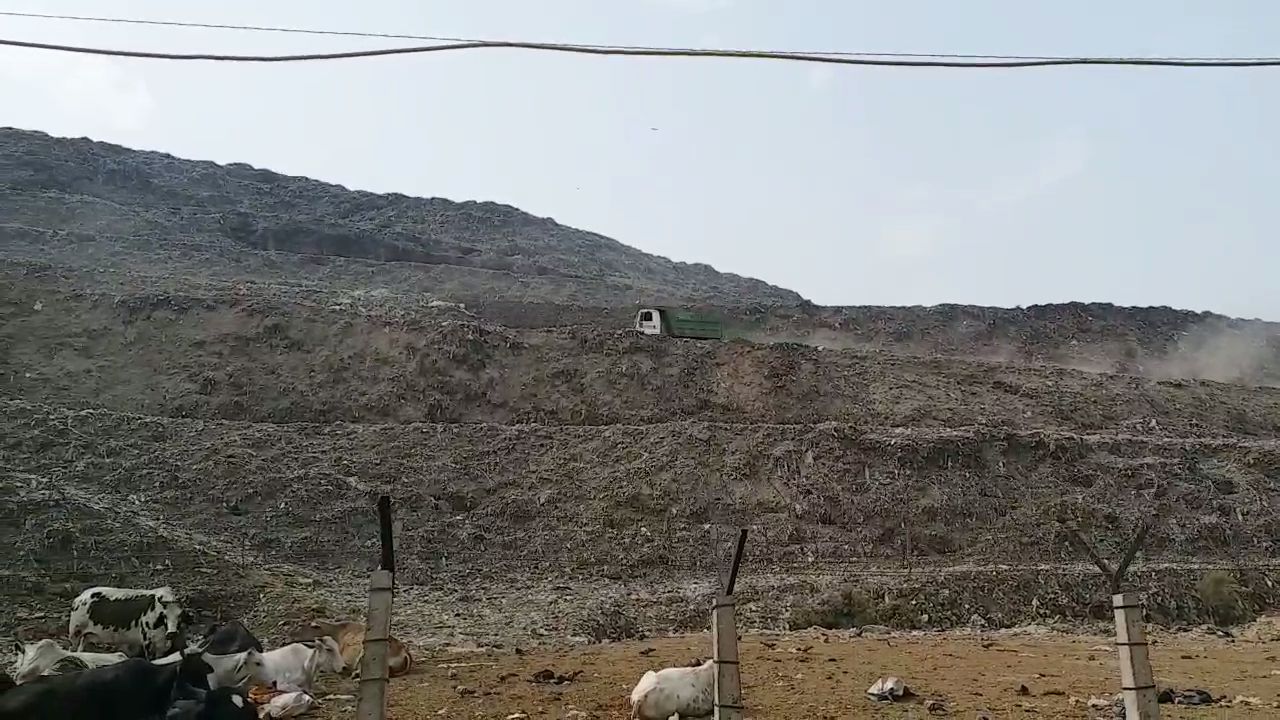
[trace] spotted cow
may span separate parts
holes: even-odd
[[[69,628],[69,642],[80,652],[88,641],[112,647],[132,656],[161,657],[184,647],[183,627],[187,617],[173,590],[168,587],[149,589],[128,589],[98,586],[87,589],[73,600]]]

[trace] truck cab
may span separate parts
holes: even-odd
[[[662,324],[661,309],[657,308],[641,308],[636,315],[634,325],[634,329],[642,334],[651,335],[658,335],[662,334]]]

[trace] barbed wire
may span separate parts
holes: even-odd
[[[853,522],[797,528],[791,512],[765,516],[730,507],[706,507],[684,515],[645,506],[606,511],[500,505],[459,510],[435,505],[451,499],[410,500],[396,504],[398,579],[405,586],[431,588],[443,578],[454,586],[480,571],[490,580],[550,582],[555,578],[590,579],[624,584],[683,579],[713,583],[727,567],[737,529],[747,527],[751,538],[739,575],[769,582],[853,583],[878,578],[905,580],[948,577],[1015,578],[1054,576],[1101,577],[1098,568],[1047,531],[1030,537],[1024,529],[988,530],[968,547],[943,554],[918,551],[910,538],[921,529],[903,523],[888,542],[865,534],[863,524]],[[323,584],[355,584],[357,576],[377,567],[379,545],[373,496],[367,505],[305,510],[287,504],[244,508],[231,503],[211,509],[194,502],[189,511],[176,512],[158,498],[128,496],[128,503],[95,496],[88,506],[82,492],[54,487],[30,501],[0,510],[0,525],[24,529],[0,572],[9,582],[40,581],[91,584],[114,582],[214,584],[231,573],[237,579],[259,573],[304,574]],[[1280,567],[1272,551],[1275,539],[1252,538],[1232,556],[1181,556],[1170,552],[1146,554],[1130,571],[1138,576],[1224,572],[1276,574]],[[117,505],[156,534],[134,533],[122,544],[117,533],[129,523],[105,511]],[[194,548],[186,527],[216,528],[217,544]],[[84,535],[83,512],[108,529],[111,540]],[[1042,550],[1010,557],[1009,548],[1040,546]],[[310,533],[300,534],[294,523],[305,523]],[[38,478],[20,472],[9,477]],[[1183,547],[1196,545],[1183,536]]]
[[[1051,574],[1096,574],[1098,569],[1087,561],[1037,562],[996,561],[977,564],[950,564],[939,562],[901,563],[899,558],[833,558],[784,559],[761,556],[743,559],[742,574],[804,572],[894,576],[903,575],[1002,574],[1046,573]],[[606,574],[613,570],[679,570],[716,571],[726,566],[721,559],[706,555],[697,560],[585,556],[573,557],[542,554],[501,554],[479,551],[443,551],[433,556],[400,558],[405,570],[431,572],[432,567],[462,566],[466,568],[484,567],[487,572],[505,571],[515,574],[534,567],[595,568]],[[66,558],[45,560],[23,553],[0,572],[36,572],[44,574],[80,574],[88,572],[131,572],[168,571],[214,564],[233,565],[244,558],[215,552],[177,553],[162,551],[133,552],[122,558],[108,559],[103,548]],[[1227,570],[1269,572],[1280,571],[1280,561],[1257,557],[1222,559],[1159,558],[1133,563],[1131,573]],[[295,552],[279,559],[278,566],[315,572],[327,569],[366,571],[377,567],[376,552],[362,561],[354,553],[340,556],[328,551]]]

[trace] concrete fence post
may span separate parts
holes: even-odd
[[[1141,605],[1137,593],[1119,593],[1112,596],[1122,693],[1126,720],[1156,720],[1160,717],[1156,688],[1151,667]]]
[[[712,638],[715,675],[713,720],[741,720],[743,716],[735,610],[735,601],[733,595],[722,595],[717,598],[712,613]]]
[[[386,720],[387,688],[389,678],[388,653],[393,595],[393,574],[387,570],[377,570],[372,574],[370,586],[368,612],[361,662],[357,714],[357,720]]]

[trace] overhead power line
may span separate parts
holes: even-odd
[[[346,37],[413,40],[454,43],[494,43],[511,42],[504,39],[429,35],[363,31],[349,31],[272,26],[193,22],[7,11],[0,11],[0,16],[91,22],[203,29],[210,29]],[[723,48],[719,49],[671,46],[633,45],[555,42],[546,44],[566,47],[683,52],[697,51],[720,52],[755,52],[842,57],[931,58],[985,60],[1074,60],[1075,56],[1041,55],[928,53],[794,50]],[[1280,56],[1274,57],[1213,57],[1162,56],[1130,59],[1149,60],[1211,61],[1266,60],[1280,60]]]
[[[975,61],[892,59],[865,57],[838,57],[787,52],[686,49],[639,49],[600,47],[514,41],[470,42],[338,52],[279,55],[241,55],[206,53],[174,53],[90,47],[0,39],[0,46],[4,46],[106,56],[183,61],[207,61],[272,63],[347,59],[479,49],[515,49],[609,56],[684,57],[710,57],[777,60],[860,66],[961,68],[1019,68],[1093,65],[1104,66],[1227,67],[1265,67],[1280,66],[1280,59],[1247,58],[1215,60],[1118,58],[1069,58],[1045,60],[1017,60]]]
[[[108,17],[0,11],[0,16],[176,27],[391,39],[409,39],[436,42],[431,45],[334,52],[281,55],[240,55],[209,53],[173,53],[90,47],[0,39],[0,46],[144,59],[222,61],[227,62],[290,62],[344,59],[478,49],[521,49],[579,54],[660,57],[707,57],[780,60],[863,66],[963,68],[1018,68],[1089,65],[1189,67],[1280,67],[1280,57],[1091,57],[992,55],[926,53],[878,53],[872,52],[755,50],[516,41],[374,32],[324,30],[286,27],[187,22]]]

